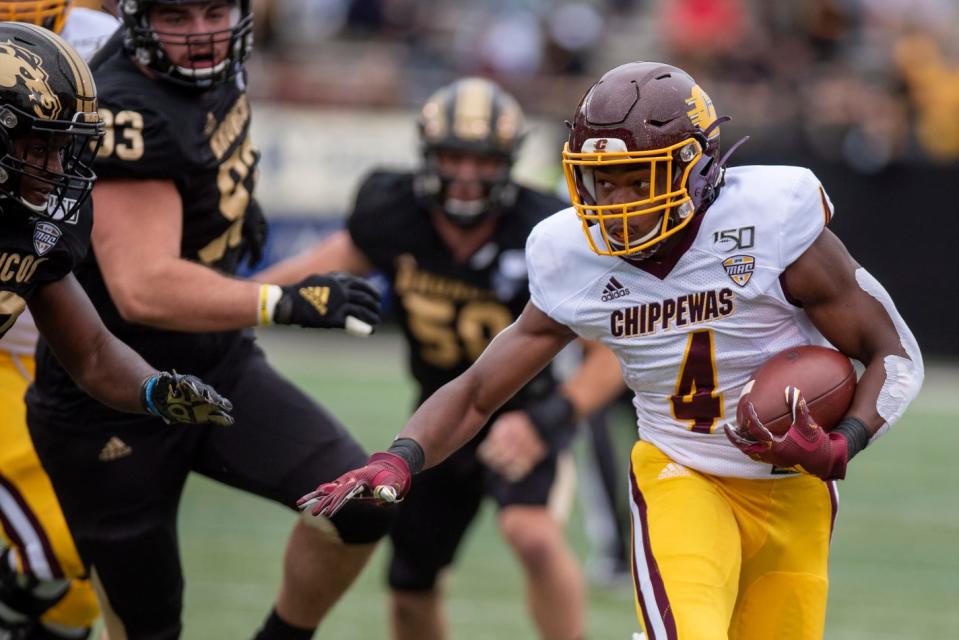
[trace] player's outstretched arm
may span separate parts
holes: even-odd
[[[373,271],[373,266],[353,241],[348,231],[340,230],[332,233],[303,253],[283,260],[257,273],[253,277],[260,282],[286,285],[294,283],[311,274],[335,272],[345,272],[364,277]]]
[[[379,323],[379,293],[362,279],[344,274],[304,274],[293,284],[283,287],[230,277],[204,265],[181,258],[182,226],[182,201],[174,183],[166,180],[105,180],[97,183],[93,194],[96,218],[93,234],[93,246],[110,295],[122,316],[129,321],[165,329],[200,332],[233,330],[263,324],[288,324],[317,328],[350,328],[351,317],[369,327]]]
[[[532,304],[528,304],[516,322],[495,337],[483,353],[466,372],[441,388],[420,406],[397,437],[389,451],[374,453],[366,466],[350,472],[304,496],[300,501],[301,508],[310,507],[313,514],[330,516],[351,498],[375,496],[382,499],[401,499],[409,487],[412,473],[437,464],[466,443],[482,428],[491,415],[550,362],[575,336],[569,328],[554,321]]]
[[[724,428],[731,442],[754,459],[784,467],[798,466],[824,479],[842,479],[845,475],[848,461],[884,430],[898,419],[918,393],[923,377],[923,364],[917,343],[886,292],[870,274],[853,260],[842,243],[828,230],[824,230],[814,243],[784,272],[786,289],[791,296],[800,302],[815,327],[843,353],[862,362],[865,368],[846,416],[828,435],[812,420],[800,392],[794,388],[785,389],[787,404],[792,408],[793,424],[783,436],[773,436],[760,422],[748,398],[741,399],[746,417],[738,429]]]
[[[73,275],[69,274],[62,280],[48,284],[39,289],[30,300],[30,308],[39,329],[64,367],[81,388],[99,401],[117,410],[134,413],[151,413],[169,422],[183,422],[230,425],[233,421],[229,413],[233,406],[212,388],[193,376],[158,371],[145,362],[139,355],[107,330],[93,306]]]

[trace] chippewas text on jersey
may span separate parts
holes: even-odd
[[[672,327],[681,328],[690,325],[708,322],[732,315],[735,311],[735,294],[730,288],[699,292],[666,299],[661,302],[653,302],[617,309],[609,313],[611,335],[616,338],[651,335],[660,330],[667,331]]]

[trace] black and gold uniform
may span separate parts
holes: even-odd
[[[25,216],[20,212],[7,212],[4,201],[0,199],[0,338],[4,335],[24,310],[32,295],[45,284],[58,281],[74,270],[88,252],[92,222],[92,215],[89,200],[76,212],[66,220],[35,216]]]
[[[0,637],[84,638],[99,614],[90,582],[80,579],[85,572],[50,482],[37,456],[27,428],[23,396],[34,375],[33,345],[27,305],[43,287],[65,279],[88,251],[92,218],[87,197],[94,181],[89,164],[100,128],[97,122],[95,87],[88,68],[68,43],[47,29],[62,26],[68,3],[47,2],[43,11],[4,1],[0,19],[13,19],[19,22],[0,22],[0,70],[5,79],[0,88],[0,338],[8,336],[0,345]],[[58,164],[31,157],[30,147],[60,148]],[[32,201],[26,194],[45,184],[45,197]],[[11,331],[19,316],[21,320],[16,331]]]
[[[176,513],[184,481],[192,471],[294,508],[297,498],[320,477],[333,478],[367,459],[363,450],[330,414],[271,368],[249,331],[190,333],[158,329],[124,320],[111,299],[93,252],[76,274],[110,330],[158,368],[195,372],[233,399],[235,424],[228,428],[173,428],[154,418],[121,414],[95,402],[73,383],[44,343],[38,348],[37,381],[28,396],[28,419],[37,450],[53,481],[83,560],[103,585],[111,607],[131,637],[176,637],[180,632],[183,584],[176,532]],[[174,182],[183,203],[181,257],[233,275],[242,259],[261,246],[263,221],[253,194],[258,154],[250,139],[250,107],[245,91],[243,73],[209,87],[192,87],[147,76],[122,46],[122,29],[91,63],[100,93],[100,113],[108,128],[95,167],[100,179],[165,180]],[[344,543],[367,543],[385,534],[388,513],[367,506],[332,521]]]
[[[0,428],[3,437],[0,451],[0,550],[6,543],[13,552],[0,555],[0,562],[14,564],[0,569],[0,574],[9,567],[30,580],[64,585],[51,592],[58,595],[54,598],[39,598],[22,607],[0,594],[0,601],[26,614],[36,615],[46,625],[82,632],[93,624],[98,614],[93,592],[85,580],[68,587],[66,580],[83,577],[85,572],[50,482],[38,458],[26,426],[23,391],[34,373],[33,359],[2,351],[0,355],[4,366],[0,367],[0,405],[3,409]],[[44,286],[67,277],[87,253],[92,223],[91,207],[85,206],[67,220],[29,217],[0,200],[0,337],[12,326],[36,292]],[[0,621],[0,636],[5,625]]]
[[[439,236],[430,217],[429,203],[416,192],[416,174],[379,171],[370,175],[361,185],[347,229],[355,246],[392,282],[398,317],[408,343],[410,371],[418,386],[418,404],[467,369],[485,348],[491,339],[515,320],[529,300],[524,248],[526,240],[535,223],[567,206],[557,198],[514,184],[516,193],[510,204],[498,212],[496,229],[490,240],[465,262],[457,262]],[[500,508],[512,505],[547,505],[556,482],[559,449],[555,448],[524,479],[513,484],[478,461],[476,450],[485,435],[485,431],[442,463],[417,475],[391,532],[394,551],[389,574],[390,586],[402,590],[427,590],[433,588],[438,572],[452,561],[461,538],[474,517],[484,495],[492,495]],[[519,410],[551,394],[557,385],[549,368],[535,378],[500,411]]]

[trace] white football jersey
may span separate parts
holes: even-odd
[[[752,461],[729,442],[721,429],[724,422],[734,423],[737,401],[743,386],[764,361],[779,351],[802,344],[828,344],[800,308],[790,301],[779,276],[818,238],[834,210],[818,179],[807,169],[783,166],[742,166],[728,169],[721,194],[705,214],[688,225],[681,243],[667,261],[632,263],[617,257],[599,256],[590,249],[574,209],[566,209],[541,222],[529,236],[526,253],[532,302],[538,308],[582,337],[600,341],[617,353],[626,383],[633,391],[640,438],[657,446],[676,462],[702,472],[721,476],[768,478],[783,475],[769,465]],[[599,227],[593,227],[599,245]]]
[[[120,24],[119,20],[104,12],[81,7],[77,7],[70,10],[60,35],[70,44],[85,61],[89,62],[96,52],[117,29]]]
[[[60,35],[71,45],[84,60],[89,61],[102,44],[114,33],[120,24],[117,19],[105,13],[81,7],[71,9]],[[0,341],[0,351],[5,351],[11,354],[33,356],[38,338],[38,333],[29,309],[25,309]]]

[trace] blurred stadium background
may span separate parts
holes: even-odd
[[[530,118],[529,135],[516,170],[521,180],[550,189],[559,187],[559,152],[566,134],[563,123],[594,79],[616,64],[641,59],[666,61],[689,70],[733,122],[722,127],[726,148],[742,135],[752,136],[732,163],[797,164],[814,169],[837,206],[833,228],[860,261],[887,286],[923,347],[928,366],[927,386],[900,426],[855,463],[851,478],[841,486],[843,500],[834,546],[827,639],[959,638],[958,472],[952,462],[959,445],[959,367],[959,262],[954,258],[959,219],[959,4],[952,0],[444,0],[256,0],[257,50],[249,67],[255,141],[263,152],[258,193],[272,225],[266,261],[298,251],[342,223],[360,177],[374,165],[414,166],[419,157],[414,123],[417,107],[435,88],[463,74],[482,74],[497,80],[517,96]],[[293,515],[196,477],[189,485],[180,517],[187,582],[186,638],[248,638],[274,595],[282,549]],[[413,402],[399,337],[388,327],[369,340],[274,331],[262,334],[274,363],[328,405],[370,449],[384,446],[401,425]],[[450,585],[453,638],[472,640],[535,637],[526,617],[519,571],[493,529],[488,508],[464,549]],[[318,636],[346,640],[387,637],[382,550]],[[630,590],[592,590],[589,637],[627,640],[636,628]],[[584,559],[588,545],[578,511],[570,521],[570,536]],[[623,464],[633,433],[627,416],[620,416]]]

